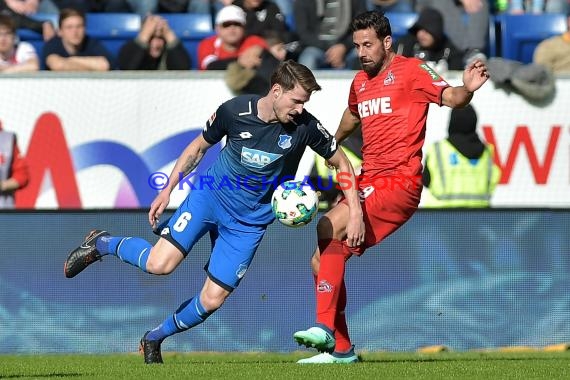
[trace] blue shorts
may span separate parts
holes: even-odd
[[[204,190],[193,190],[180,205],[171,218],[163,223],[157,228],[156,233],[176,246],[186,257],[196,242],[209,231],[212,244],[212,251],[205,269],[210,279],[225,289],[231,291],[237,287],[244,276],[266,231],[266,226],[244,224],[229,214],[210,191]]]

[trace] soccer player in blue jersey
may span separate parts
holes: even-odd
[[[183,260],[202,236],[209,232],[212,242],[212,250],[206,269],[207,275],[202,290],[186,301],[157,327],[145,333],[141,340],[139,350],[143,353],[145,363],[162,363],[160,345],[165,338],[200,324],[223,304],[225,300],[239,284],[251,263],[268,225],[274,221],[270,200],[274,187],[266,183],[294,177],[306,146],[310,147],[341,172],[350,174],[353,186],[342,186],[350,209],[346,222],[348,245],[357,246],[364,240],[364,225],[352,166],[341,149],[337,149],[335,138],[324,129],[316,118],[304,109],[304,105],[320,87],[311,71],[307,67],[292,61],[284,61],[271,76],[271,87],[266,96],[242,95],[223,103],[209,119],[202,133],[189,144],[175,164],[168,186],[160,192],[149,208],[149,223],[161,237],[154,246],[142,238],[112,236],[104,230],[93,230],[78,248],[71,252],[64,265],[65,276],[71,279],[104,255],[112,255],[148,273],[162,275],[171,273]],[[187,175],[195,169],[206,151],[225,137],[226,144],[216,160],[206,173],[213,186],[192,190],[169,220],[159,225],[159,218],[169,203],[171,191],[179,184],[180,173]],[[247,187],[242,183],[247,176]]]

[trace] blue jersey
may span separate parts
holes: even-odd
[[[285,180],[291,180],[295,175],[302,156],[307,146],[326,159],[330,158],[337,150],[336,139],[323,127],[315,117],[305,110],[290,123],[284,124],[277,122],[267,123],[258,118],[257,103],[261,97],[254,95],[242,95],[223,103],[208,121],[203,132],[204,139],[211,144],[219,143],[226,136],[226,144],[212,166],[207,170],[205,175],[210,185],[206,187],[201,183],[201,189],[211,189],[211,193],[227,211],[231,215],[242,222],[254,225],[270,224],[274,219],[270,204],[272,192],[278,184]]]

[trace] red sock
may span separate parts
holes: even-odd
[[[347,302],[347,292],[344,280],[342,282],[337,308],[338,308],[335,319],[335,336],[336,342],[335,351],[343,353],[348,351],[352,348],[352,344],[349,337],[348,328],[346,321],[345,311]]]
[[[341,240],[331,239],[319,240],[320,258],[320,266],[317,281],[316,302],[317,322],[326,326],[335,331],[335,321],[338,308],[339,298],[341,293],[345,268],[345,258],[344,247]]]

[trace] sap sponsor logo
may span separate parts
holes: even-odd
[[[377,98],[368,100],[358,103],[358,111],[361,118],[379,114],[389,114],[393,112],[391,105],[391,97],[381,97]]]
[[[262,168],[274,162],[283,156],[279,154],[270,153],[258,150],[242,147],[241,158],[241,162],[246,166],[257,168]]]

